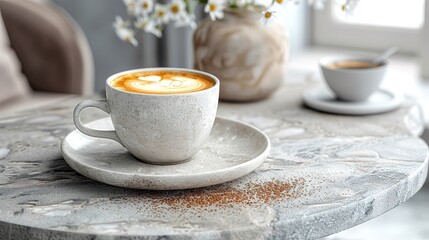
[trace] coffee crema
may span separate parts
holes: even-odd
[[[123,75],[118,77],[110,82],[111,87],[128,92],[150,94],[180,94],[201,91],[209,88],[215,85],[215,81],[206,76],[191,72],[171,71],[153,71],[151,72],[137,72]]]
[[[369,62],[356,60],[346,60],[342,61],[338,61],[333,63],[331,63],[326,66],[332,69],[361,69],[374,68],[379,66],[381,65]]]

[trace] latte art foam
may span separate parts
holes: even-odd
[[[194,73],[174,71],[162,71],[157,72],[141,72],[122,75],[111,82],[111,86],[117,89],[129,92],[153,94],[177,94],[195,92],[204,90],[214,86],[214,81],[208,77]]]

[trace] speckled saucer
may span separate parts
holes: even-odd
[[[61,150],[65,160],[74,170],[87,177],[97,181],[116,186],[141,189],[162,190],[187,189],[208,186],[227,182],[241,177],[251,172],[261,165],[269,153],[270,147],[270,140],[264,133],[252,126],[239,122],[220,118],[216,118],[214,126],[206,145],[190,161],[181,164],[164,166],[143,163],[134,158],[127,150],[118,143],[112,140],[90,137],[76,130],[68,134],[62,141]],[[110,118],[104,118],[89,123],[88,126],[102,130],[114,129]]]
[[[380,89],[371,95],[367,101],[361,102],[349,102],[337,100],[334,94],[330,90],[323,86],[319,86],[307,90],[303,94],[303,98],[304,102],[307,106],[316,110],[329,113],[351,115],[366,115],[384,113],[399,108],[403,101],[404,100],[402,94],[394,91],[384,89]]]

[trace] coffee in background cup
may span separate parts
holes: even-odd
[[[341,60],[343,61],[339,61],[328,64],[327,66],[332,69],[366,69],[378,67],[381,64],[377,64],[365,61],[353,60]]]
[[[189,69],[171,68],[152,68],[148,69],[137,69],[114,74],[106,80],[106,100],[95,101],[87,100],[78,104],[74,111],[74,121],[78,130],[87,135],[94,137],[113,139],[123,145],[133,156],[146,163],[167,165],[180,163],[188,160],[200,150],[209,136],[215,120],[217,110],[219,94],[219,80],[213,75],[203,72]],[[95,107],[107,112],[111,117],[115,131],[101,131],[88,128],[80,122],[80,112],[86,107]]]

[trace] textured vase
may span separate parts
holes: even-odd
[[[193,37],[194,47],[194,67],[199,70],[205,71],[215,75],[221,80],[220,90],[220,99],[230,101],[252,101],[265,98],[272,94],[279,86],[284,78],[285,72],[285,65],[289,52],[289,37],[285,28],[279,24],[273,23],[264,26],[259,23],[260,13],[241,10],[243,11],[229,11],[225,12],[225,17],[221,20],[212,21],[209,19],[202,21],[196,30]]]

